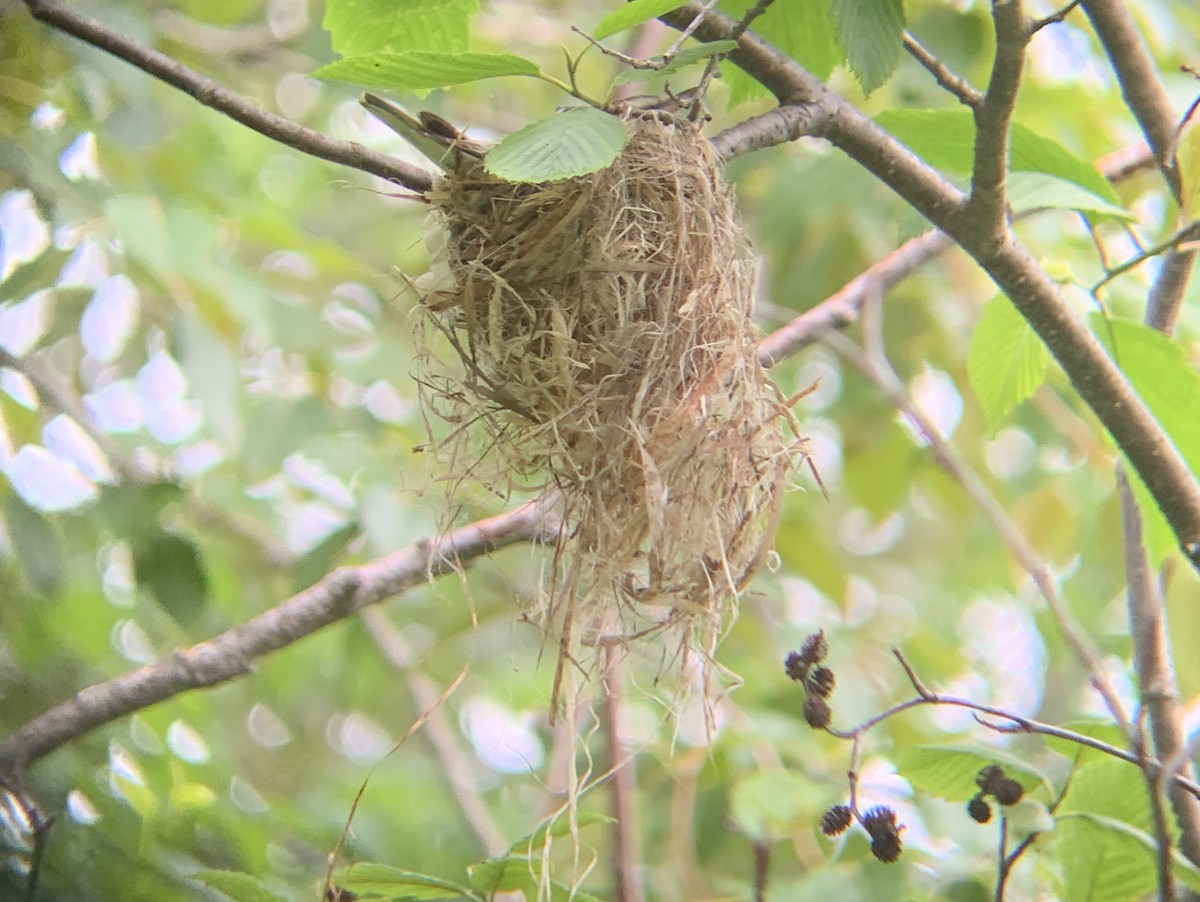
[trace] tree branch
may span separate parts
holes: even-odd
[[[103,724],[192,689],[212,686],[248,673],[254,660],[293,643],[369,605],[375,604],[436,576],[448,573],[491,551],[523,541],[552,539],[545,504],[529,503],[516,510],[457,529],[440,538],[416,543],[367,564],[336,569],[312,586],[248,621],[147,667],[86,688],[25,724],[0,744],[0,774],[19,774],[28,764]]]
[[[906,29],[903,33],[903,45],[905,50],[933,76],[937,84],[957,98],[962,104],[976,109],[982,102],[985,96],[964,79],[954,73],[937,57],[925,47]]]
[[[968,212],[971,224],[984,232],[994,242],[1002,241],[1007,229],[1008,206],[1006,193],[1009,147],[1009,129],[1016,101],[1028,38],[1021,0],[997,0],[993,4],[993,18],[997,42],[994,62],[988,87],[981,103],[974,107],[975,133],[973,170]]]
[[[1088,674],[1090,684],[1101,696],[1114,719],[1132,744],[1135,738],[1135,730],[1115,690],[1106,674],[1099,653],[1093,646],[1084,630],[1064,603],[1049,569],[997,499],[951,444],[944,439],[932,422],[919,411],[908,396],[899,378],[880,350],[863,352],[844,336],[830,333],[823,341],[872,381],[917,428],[928,442],[931,456],[957,483],[998,533],[1011,554],[1037,586],[1069,646]]]
[[[1181,182],[1174,154],[1180,126],[1155,64],[1150,56],[1131,16],[1121,0],[1087,0],[1082,4],[1118,77],[1124,99],[1146,137],[1156,161],[1177,201],[1181,198]],[[1155,328],[1172,332],[1196,258],[1196,251],[1176,249],[1168,252],[1150,294],[1147,322]]]
[[[162,53],[124,36],[96,21],[75,12],[56,0],[24,0],[35,19],[121,59],[191,96],[198,101],[273,140],[310,155],[372,174],[419,192],[432,188],[432,177],[424,170],[352,142],[339,141],[267,111]]]
[[[960,192],[941,175],[794,61],[753,33],[747,33],[729,58],[771,91],[781,103],[809,107],[813,134],[827,139],[887,185],[963,247],[1008,296],[1057,359],[1086,404],[1093,410],[1145,483],[1170,524],[1186,557],[1200,570],[1200,488],[1189,467],[1136,392],[1025,247],[1007,229],[999,241],[973,228]],[[722,40],[733,27],[732,19],[714,12],[708,14],[695,35],[705,41]],[[662,18],[674,26],[689,24],[697,11],[695,2]]]
[[[1084,0],[1083,7],[1108,55],[1121,86],[1123,98],[1137,120],[1173,193],[1178,201],[1180,188],[1179,175],[1173,158],[1177,125],[1172,106],[1159,78],[1157,70],[1123,0]]]

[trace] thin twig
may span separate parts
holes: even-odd
[[[1090,292],[1093,296],[1110,282],[1153,258],[1161,255],[1167,251],[1179,248],[1188,243],[1200,239],[1200,219],[1189,223],[1178,230],[1166,240],[1143,250],[1126,261],[1108,270],[1104,276],[1090,288]]]
[[[720,61],[725,58],[726,54],[716,54],[709,58],[697,87],[697,98],[693,105],[690,118],[694,121],[697,117],[701,109],[706,92],[712,80],[717,74]],[[730,32],[728,39],[736,42],[745,34],[751,24],[769,8],[774,0],[758,0],[755,4],[745,13]],[[698,26],[698,21],[692,24]]]
[[[1073,10],[1079,6],[1082,0],[1073,0],[1065,6],[1054,13],[1041,19],[1036,20],[1029,26],[1029,33],[1031,36],[1049,25],[1056,24],[1062,22]]]
[[[919,42],[909,31],[905,30],[903,34],[903,45],[905,50],[933,76],[938,85],[953,95],[964,105],[975,109],[983,101],[984,95],[965,80],[953,72],[937,57]]]
[[[390,665],[400,671],[417,710],[427,712],[424,735],[435,752],[435,758],[445,773],[446,782],[458,803],[467,822],[488,857],[496,858],[508,851],[509,843],[488,810],[479,790],[468,756],[448,718],[444,709],[438,702],[441,692],[430,678],[412,666],[411,653],[403,637],[382,609],[374,607],[362,610],[362,619],[373,642]]]
[[[372,174],[419,192],[428,191],[432,186],[432,177],[424,170],[352,142],[339,141],[273,114],[173,59],[98,22],[75,12],[56,0],[24,0],[33,17],[52,27],[119,58],[188,94],[201,103],[278,142],[310,155]]]
[[[826,727],[825,731],[838,738],[859,741],[869,731],[882,722],[911,709],[924,706],[936,706],[959,707],[1008,722],[1008,725],[993,723],[977,718],[982,725],[1001,733],[1017,733],[1041,735],[1068,741],[1134,765],[1142,766],[1143,759],[1134,753],[1086,735],[964,698],[940,694],[926,689],[926,693],[896,704],[848,729]],[[1177,773],[1172,774],[1164,765],[1151,757],[1144,762],[1157,773],[1162,773],[1178,787],[1200,799],[1200,784]],[[894,652],[898,659],[903,660],[901,652]],[[852,763],[851,772],[857,769]],[[906,673],[913,669],[906,666]]]
[[[1090,683],[1103,698],[1111,714],[1132,742],[1134,729],[1115,690],[1105,674],[1099,653],[1094,649],[1086,633],[1063,603],[1050,571],[995,497],[975,472],[940,434],[936,427],[919,411],[908,396],[898,376],[885,359],[870,359],[849,340],[838,334],[828,334],[822,340],[877,385],[920,432],[929,444],[931,455],[958,484],[994,527],[1015,559],[1022,565],[1040,591],[1068,643],[1088,674]]]

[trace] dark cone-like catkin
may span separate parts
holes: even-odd
[[[439,442],[458,480],[467,474],[503,494],[514,488],[560,494],[563,519],[556,570],[547,589],[548,613],[572,640],[570,648],[678,627],[687,644],[708,652],[737,596],[762,563],[771,546],[789,473],[803,450],[786,402],[759,365],[752,316],[754,263],[712,150],[692,124],[656,114],[628,118],[631,140],[613,165],[595,174],[547,184],[517,185],[494,179],[473,161],[445,177],[430,195],[436,228],[431,272],[416,282],[423,302],[454,360],[423,377],[428,405],[455,428]]]

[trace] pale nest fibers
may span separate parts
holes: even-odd
[[[671,629],[688,647],[709,654],[738,597],[770,551],[791,469],[804,453],[787,402],[759,365],[752,316],[754,263],[714,155],[693,124],[645,114],[627,119],[632,138],[614,165],[587,176],[539,185],[514,185],[488,176],[477,161],[464,159],[430,194],[437,230],[431,242],[432,268],[415,284],[442,343],[454,348],[449,362],[428,354],[423,382],[426,406],[453,427],[437,444],[456,481],[469,476],[503,495],[516,488],[559,495],[563,524],[545,592],[544,621],[561,636],[563,657],[583,648]]]

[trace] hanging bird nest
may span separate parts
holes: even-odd
[[[563,522],[542,613],[563,638],[559,666],[582,648],[667,630],[677,631],[684,647],[708,653],[771,547],[790,471],[803,451],[787,401],[759,366],[752,314],[754,263],[712,150],[692,124],[657,113],[628,116],[631,140],[614,164],[594,174],[546,184],[511,184],[488,175],[478,161],[465,158],[428,194],[434,209],[430,272],[415,283],[429,318],[457,359],[431,365],[421,380],[427,406],[452,427],[436,444],[455,482],[468,476],[505,495],[514,488],[559,495]]]

